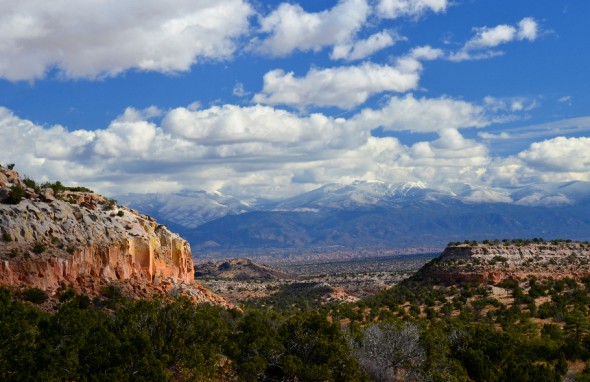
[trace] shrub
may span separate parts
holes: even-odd
[[[9,164],[8,163],[7,167],[9,170],[13,170],[15,166],[15,164],[13,163]]]
[[[12,238],[8,232],[4,232],[2,235],[2,240],[5,242],[11,242],[12,240]]]
[[[31,188],[37,190],[38,188],[38,187],[35,181],[27,177],[25,177],[22,182],[29,188]]]
[[[47,293],[44,291],[38,288],[30,288],[23,290],[20,294],[21,298],[26,301],[29,301],[35,304],[41,304],[47,301],[48,297]]]
[[[123,210],[119,210],[117,214],[117,216],[122,217],[124,216],[124,212]]]
[[[19,203],[24,198],[26,194],[26,190],[23,186],[19,185],[14,185],[10,190],[8,194],[8,198],[6,199],[6,203],[15,205]]]
[[[499,262],[503,263],[507,262],[507,258],[499,255],[495,255],[492,259],[492,261],[497,262]]]
[[[94,193],[94,191],[88,188],[80,186],[74,186],[72,187],[65,187],[66,190],[74,192],[79,192]]]
[[[38,242],[36,242],[33,247],[32,251],[37,254],[41,254],[42,253],[47,249],[45,244]]]
[[[72,288],[68,288],[60,292],[59,297],[59,301],[62,302],[68,301],[76,297],[76,293],[74,289]]]

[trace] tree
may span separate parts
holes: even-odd
[[[357,362],[350,354],[350,350],[339,325],[328,321],[325,316],[318,313],[307,313],[292,317],[280,328],[279,333],[286,352],[280,363],[286,374],[285,380],[318,381],[363,381]]]

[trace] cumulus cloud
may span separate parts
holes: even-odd
[[[492,50],[492,48],[514,41],[520,41],[525,40],[532,41],[536,40],[538,33],[538,23],[532,17],[525,17],[515,26],[503,24],[491,28],[487,27],[475,28],[476,35],[466,42],[460,50],[450,55],[449,59],[453,61],[460,61],[489,58],[504,54],[503,52]]]
[[[528,185],[538,183],[553,183],[577,181],[590,181],[590,137],[568,138],[562,136],[530,144],[528,148],[513,156],[495,158],[488,167],[486,176],[488,180],[500,187]],[[540,191],[538,195],[534,194],[516,201],[520,204],[535,205],[563,204],[568,202],[567,198],[548,198]]]
[[[349,183],[355,180],[418,181],[441,188],[451,188],[454,183],[487,184],[508,184],[540,179],[550,173],[554,180],[586,179],[590,173],[590,138],[557,138],[534,144],[518,155],[507,157],[492,157],[485,143],[465,137],[458,129],[489,125],[483,107],[445,97],[434,99],[408,97],[394,97],[381,109],[362,111],[348,119],[331,117],[318,113],[304,116],[267,106],[258,105],[246,107],[231,105],[216,106],[205,109],[182,107],[163,112],[154,107],[142,110],[130,108],[102,129],[69,131],[61,126],[40,126],[17,116],[7,109],[0,109],[0,163],[15,162],[20,172],[39,180],[60,180],[66,184],[81,184],[107,194],[131,192],[166,192],[188,189],[216,190],[241,197],[281,197],[312,189],[331,182]],[[394,131],[435,132],[438,137],[404,145],[397,137],[372,137],[371,130],[378,126]]]
[[[248,19],[254,12],[246,0],[206,1],[175,0],[164,2],[156,0],[140,0],[124,1],[108,0],[97,2],[76,2],[69,0],[46,1],[40,0],[10,1],[3,6],[0,16],[0,77],[10,80],[31,80],[44,77],[49,70],[56,68],[63,76],[75,78],[92,78],[115,75],[128,69],[135,69],[168,73],[188,70],[197,60],[224,59],[230,57],[236,49],[236,40],[250,29]]]
[[[298,4],[283,3],[274,11],[260,20],[260,32],[269,36],[255,42],[256,49],[274,56],[285,56],[296,50],[305,51],[318,51],[327,46],[350,43],[356,34],[363,26],[370,12],[370,8],[366,0],[342,0],[330,10],[316,13],[308,13]]]
[[[413,49],[409,54],[398,59],[394,66],[371,63],[323,69],[312,68],[305,77],[297,78],[293,72],[287,73],[279,69],[265,73],[263,90],[254,96],[253,102],[275,105],[280,104],[298,107],[315,106],[334,106],[343,109],[348,109],[362,104],[371,96],[384,92],[404,92],[415,89],[418,85],[423,66],[420,60],[431,60],[437,58],[443,53],[439,50],[426,46]]]
[[[363,40],[358,40],[353,43],[343,44],[335,46],[330,56],[331,59],[335,60],[342,59],[348,61],[363,59],[381,50],[392,46],[397,42],[406,40],[406,38],[391,30],[386,30],[375,34],[374,34]]]
[[[522,160],[530,167],[544,171],[551,172],[569,172],[590,173],[590,138],[586,137],[575,138],[557,137],[556,138],[534,143],[526,150],[518,154],[518,158]]]
[[[220,107],[216,106],[202,111],[191,111],[185,108],[177,108],[169,112],[162,121],[162,127],[164,131],[174,136],[193,141],[198,144],[212,146],[245,143],[273,144],[265,149],[280,152],[282,146],[300,145],[299,150],[307,153],[318,149],[317,144],[323,142],[324,147],[333,148],[344,148],[358,145],[360,140],[367,138],[361,133],[355,133],[343,119],[336,119],[320,114],[312,114],[307,117],[300,117],[286,111],[265,106],[242,107],[234,105],[225,105]]]
[[[450,4],[447,0],[380,0],[377,6],[378,15],[383,18],[393,19],[401,17],[419,17],[429,11],[437,13],[444,12]]]
[[[372,137],[369,128],[354,121],[317,114],[302,116],[266,106],[239,107],[231,104],[200,110],[177,108],[166,112],[159,125],[151,120],[155,108],[140,110],[129,108],[105,128],[94,131],[79,130],[71,132],[60,126],[42,127],[13,115],[8,109],[0,109],[0,134],[8,139],[0,142],[0,161],[13,161],[29,175],[42,180],[58,180],[70,184],[85,184],[101,192],[162,192],[183,189],[198,189],[217,190],[246,197],[254,195],[270,197],[282,196],[311,189],[330,182],[348,182],[358,179],[411,180],[456,179],[451,173],[481,163],[482,149],[452,129],[440,131],[438,140],[406,146],[393,137]]]
[[[420,165],[430,170],[434,170],[441,167],[454,169],[451,176],[456,180],[462,173],[471,171],[475,168],[480,168],[484,166],[489,162],[488,151],[486,146],[473,140],[464,138],[456,129],[445,129],[439,132],[439,138],[431,142],[419,142],[415,144],[410,148],[409,153],[412,162],[415,166]]]
[[[299,117],[285,111],[263,106],[243,107],[226,105],[202,110],[191,110],[187,108],[177,108],[165,113],[159,126],[149,120],[147,111],[129,108],[105,128],[94,131],[81,130],[70,132],[61,126],[43,127],[18,117],[6,109],[0,109],[0,134],[7,139],[0,142],[0,161],[16,162],[19,168],[34,169],[28,175],[41,179],[57,179],[69,183],[84,182],[102,192],[152,192],[177,190],[183,188],[213,190],[247,185],[241,194],[255,187],[262,188],[267,195],[273,193],[273,184],[281,185],[281,193],[285,192],[297,168],[313,167],[318,161],[325,161],[363,145],[371,133],[367,131],[359,131],[344,120],[331,118],[320,114]]]
[[[416,98],[411,94],[401,97],[391,97],[388,103],[381,109],[365,109],[352,118],[351,122],[369,129],[381,127],[385,130],[396,131],[429,132],[437,132],[449,129],[455,129],[471,127],[484,127],[492,123],[486,115],[486,111],[483,107],[467,102],[445,97],[433,99],[425,98]]]

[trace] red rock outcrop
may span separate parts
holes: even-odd
[[[222,299],[216,297],[194,282],[193,262],[189,244],[150,217],[121,206],[116,206],[114,201],[89,192],[62,191],[55,195],[51,188],[27,188],[25,197],[18,204],[5,204],[11,188],[24,185],[16,172],[0,167],[0,285],[37,287],[52,293],[62,285],[69,286],[88,294],[96,294],[101,286],[115,282],[127,283],[131,290],[141,291],[145,294],[160,293],[184,294],[196,300],[203,298],[215,303],[223,303]]]

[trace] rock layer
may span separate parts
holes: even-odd
[[[448,246],[440,256],[424,266],[417,274],[417,278],[428,278],[443,282],[472,281],[482,282],[487,281],[498,282],[504,279],[525,279],[532,276],[540,278],[563,278],[568,277],[578,279],[590,276],[590,244],[576,242],[560,241],[538,243],[497,245],[489,244],[464,244]]]
[[[50,292],[56,290],[61,286],[69,286],[89,294],[96,294],[100,286],[115,282],[124,282],[140,290],[158,291],[197,296],[207,295],[194,284],[192,253],[187,242],[150,217],[122,206],[97,194],[64,190],[55,195],[51,188],[27,188],[16,172],[0,167],[0,285],[37,287]],[[5,204],[12,187],[25,187],[25,197],[18,204]],[[190,287],[191,283],[196,289],[191,294]],[[204,297],[215,299],[212,294]]]

